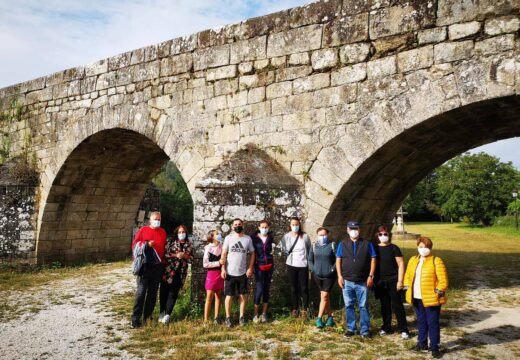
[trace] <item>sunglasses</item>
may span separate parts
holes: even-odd
[[[379,234],[378,232],[378,236],[388,236],[388,233],[384,233],[380,232]]]

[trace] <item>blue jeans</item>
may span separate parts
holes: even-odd
[[[414,299],[413,302],[414,309],[417,317],[418,339],[418,345],[423,348],[428,347],[428,335],[430,342],[430,351],[439,350],[440,336],[440,311],[441,307],[439,306],[424,307],[422,300]]]
[[[359,307],[360,317],[360,335],[368,335],[370,326],[370,317],[368,307],[368,289],[365,282],[353,282],[345,280],[344,282],[343,295],[345,306],[347,329],[352,332],[356,332],[356,319],[355,304],[357,303]]]

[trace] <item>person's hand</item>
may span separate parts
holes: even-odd
[[[367,280],[367,286],[368,288],[372,288],[374,284],[373,278],[369,276]]]
[[[184,252],[180,252],[176,254],[176,257],[179,259],[183,259],[185,254]]]
[[[153,240],[149,240],[148,242],[147,240],[148,246],[153,248],[154,244],[154,241]]]
[[[220,259],[219,261],[220,265],[225,265],[225,260],[224,259]]]
[[[253,274],[253,270],[252,268],[248,268],[246,272],[246,276],[249,278],[251,278]]]
[[[224,279],[226,279],[227,275],[227,273],[225,269],[223,268],[222,267],[221,273],[221,277]]]
[[[345,288],[344,287],[344,280],[342,276],[340,274],[338,277],[338,283],[341,289]]]
[[[402,281],[398,281],[397,284],[396,289],[397,287],[397,291],[399,291],[403,289],[404,287],[403,288],[403,283]]]

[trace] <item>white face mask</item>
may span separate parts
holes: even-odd
[[[264,236],[268,234],[269,230],[269,228],[260,228],[259,231],[260,229],[260,234]]]
[[[381,243],[387,243],[389,241],[389,237],[387,236],[379,236],[379,239]]]
[[[153,228],[159,228],[161,223],[161,221],[159,220],[151,220],[150,226]]]
[[[357,239],[359,236],[359,231],[357,230],[351,230],[350,229],[349,234],[352,240],[353,239]]]
[[[430,255],[431,250],[429,248],[423,247],[425,248],[418,248],[418,251],[421,256],[426,257],[429,255]]]
[[[186,238],[186,233],[178,233],[178,239],[181,240],[185,240]]]

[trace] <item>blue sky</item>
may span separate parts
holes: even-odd
[[[262,15],[312,2],[312,0],[117,0],[0,0],[0,88],[76,66],[82,65],[127,51],[210,28],[215,28],[256,16]],[[516,167],[520,169],[520,138],[514,138],[483,146],[472,151],[485,151],[499,157],[504,161],[512,161]]]

